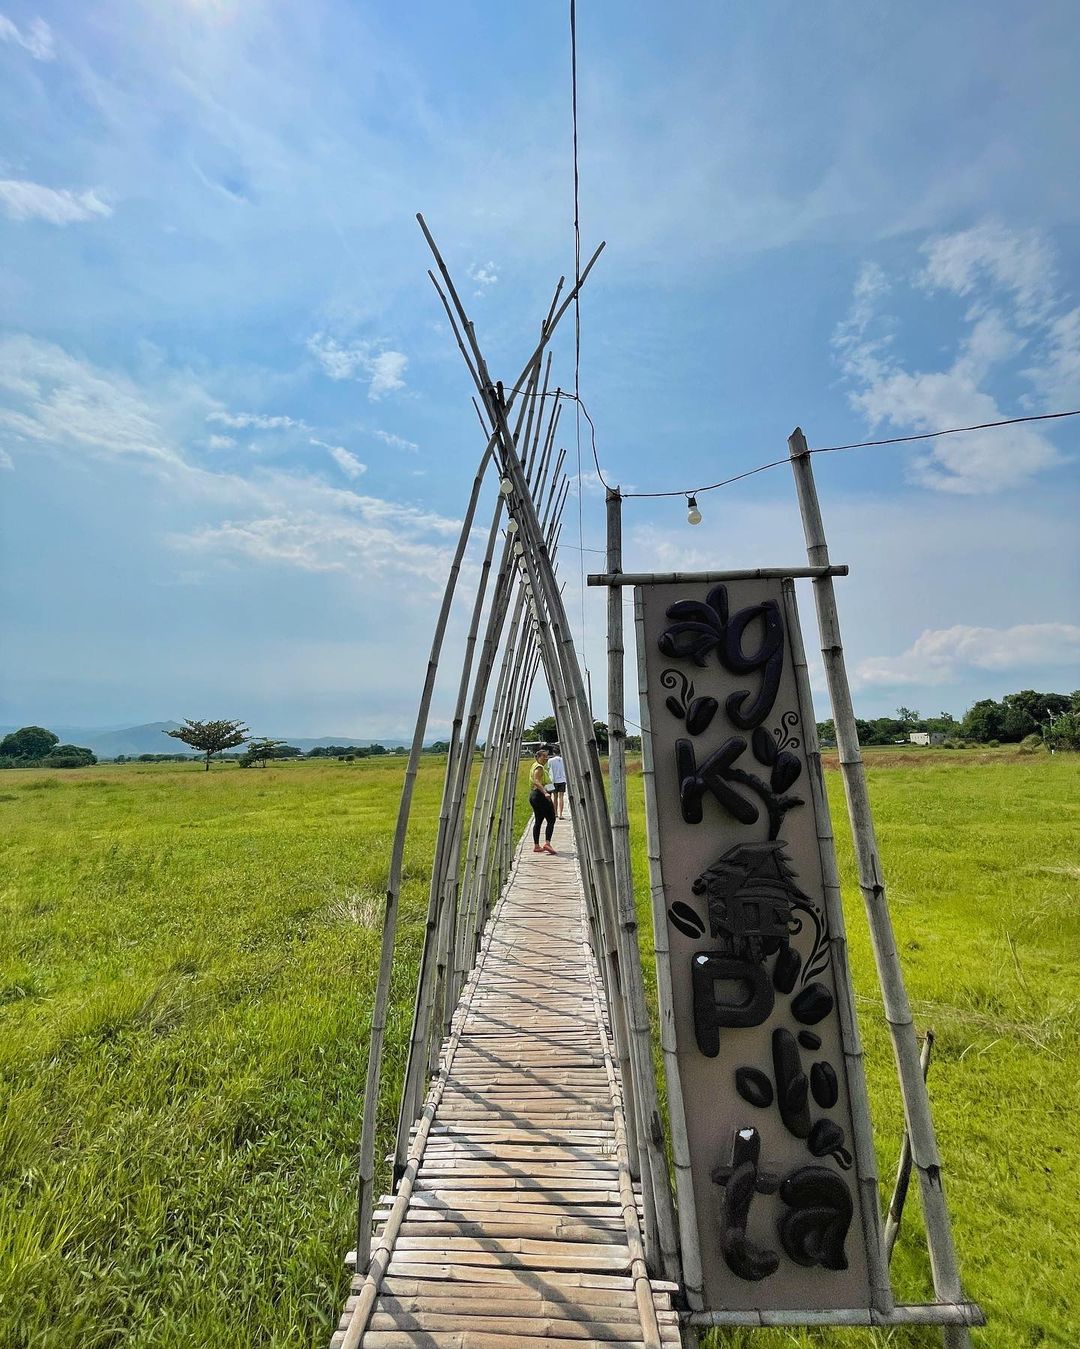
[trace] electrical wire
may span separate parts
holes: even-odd
[[[1080,416],[1080,409],[1028,415],[982,423],[893,437],[809,448],[808,453],[812,455],[894,445],[922,441],[938,437],[998,428],[1027,423],[1064,419]],[[651,499],[687,497],[718,489],[771,469],[790,463],[790,455],[764,463],[713,483],[689,488],[658,491],[619,491],[622,498]],[[608,490],[614,490],[605,478],[600,466],[597,449],[595,424],[584,403],[578,395],[556,389],[542,396],[567,399],[577,402],[591,429],[592,453],[599,482]]]
[[[574,303],[575,337],[574,393],[577,484],[577,507],[579,546],[579,591],[581,634],[581,651],[585,651],[586,619],[585,614],[585,574],[583,536],[583,505],[581,439],[581,416],[583,405],[580,396],[580,369],[581,335],[580,292],[581,277],[579,137],[578,125],[576,0],[570,0],[569,7],[571,74],[572,147],[573,155],[573,211],[575,290]],[[595,431],[593,427],[593,455],[596,459]],[[589,674],[587,663],[583,657],[587,678]]]

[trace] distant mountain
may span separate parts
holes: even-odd
[[[184,743],[164,733],[180,728],[181,722],[170,720],[125,727],[101,727],[93,728],[48,724],[46,728],[59,736],[62,743],[71,743],[91,749],[101,759],[114,759],[119,756],[136,757],[142,754],[195,754]],[[408,745],[406,741],[390,739],[361,739],[345,736],[330,736],[317,738],[274,736],[307,753],[313,748],[330,746],[361,747],[379,743],[390,749]],[[10,724],[0,727],[0,737],[19,728]]]
[[[270,737],[285,739],[287,744],[300,749],[307,754],[311,749],[332,746],[355,747],[364,747],[379,743],[388,749],[407,747],[409,742],[392,739],[358,739],[346,736],[313,738],[293,737]]]

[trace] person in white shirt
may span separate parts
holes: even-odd
[[[558,820],[564,818],[564,807],[567,785],[566,770],[558,744],[552,747],[552,753],[548,761],[548,767],[552,781],[552,792]]]

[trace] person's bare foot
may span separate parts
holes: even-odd
[[[548,841],[541,850],[542,851],[551,855],[557,855],[552,845]]]
[[[534,850],[533,848],[534,853],[540,853],[544,851],[542,847],[538,845],[534,845]]]

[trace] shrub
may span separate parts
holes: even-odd
[[[1036,733],[1032,733],[1024,737],[1018,747],[1018,751],[1022,753],[1029,754],[1041,752],[1044,748],[1042,736]]]
[[[1000,740],[996,739],[992,739],[988,741],[988,747],[992,748],[996,748],[1000,747]]]

